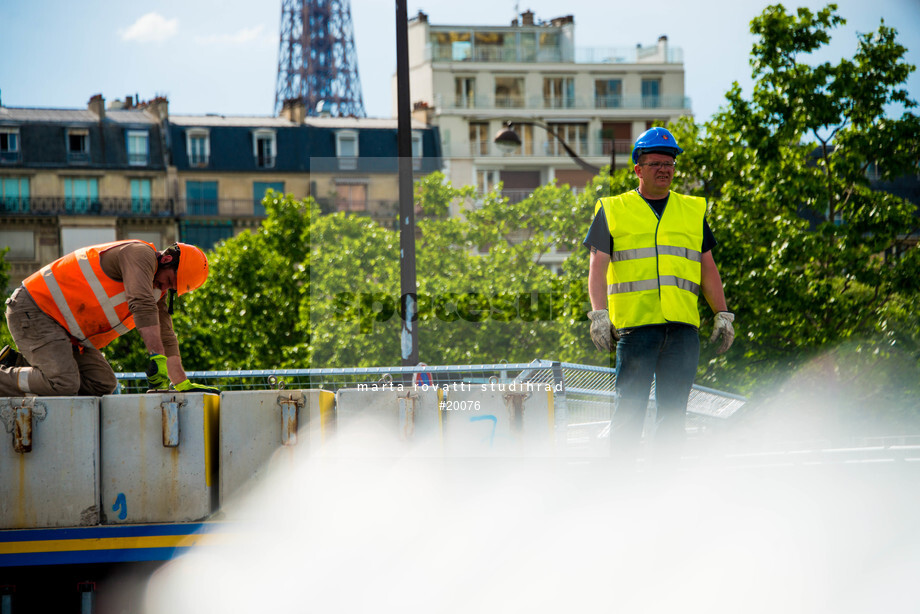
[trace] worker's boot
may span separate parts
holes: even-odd
[[[17,351],[12,349],[8,344],[0,350],[0,366],[11,368],[16,367],[21,361],[21,356]]]

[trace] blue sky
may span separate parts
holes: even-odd
[[[277,67],[281,0],[156,0],[144,3],[117,2],[113,0],[0,0],[3,48],[0,58],[0,95],[4,106],[67,108],[82,108],[93,94],[102,93],[107,101],[138,93],[143,100],[166,94],[173,114],[272,115]],[[746,0],[665,0],[631,3],[600,3],[595,0],[550,1],[484,0],[408,2],[409,16],[423,10],[434,24],[507,24],[519,10],[531,9],[539,20],[572,14],[575,19],[577,47],[628,47],[653,44],[661,35],[667,35],[671,45],[683,49],[686,73],[686,91],[698,120],[708,119],[721,105],[732,80],[750,86],[749,53],[753,39],[749,32],[749,21],[769,3]],[[391,0],[350,0],[364,100],[369,117],[391,117],[391,76],[395,70],[395,2]],[[881,19],[899,30],[899,39],[908,49],[908,61],[920,67],[920,0],[838,0],[839,11],[848,23],[834,32],[830,49],[817,59],[832,61],[854,53],[857,33],[876,30]],[[913,99],[920,99],[920,75],[913,73],[908,87]],[[785,6],[819,9],[826,1],[800,0]]]

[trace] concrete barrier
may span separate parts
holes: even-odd
[[[220,445],[220,506],[235,495],[240,495],[265,475],[276,463],[289,464],[298,450],[318,448],[332,431],[334,418],[334,393],[322,390],[252,391],[226,392],[221,394]]]
[[[10,529],[90,526],[99,523],[100,474],[99,398],[95,397],[30,397],[26,398],[0,398],[0,529]]]
[[[383,389],[341,389],[336,392],[336,431],[345,439],[363,434],[384,436],[383,443],[424,444],[440,445],[441,426],[439,404],[441,396],[437,389],[430,387],[426,390],[409,386],[405,390]]]
[[[170,392],[135,395],[115,395],[103,397],[101,405],[101,447],[102,519],[105,524],[122,524],[156,522],[184,522],[204,519],[217,508],[219,397],[211,394]]]
[[[441,404],[445,455],[451,456],[542,456],[555,454],[555,429],[553,394],[550,386],[546,384],[491,383],[473,384],[447,392]]]

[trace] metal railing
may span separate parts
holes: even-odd
[[[498,363],[492,364],[400,367],[289,369],[219,371],[197,371],[187,373],[190,379],[229,391],[238,390],[260,390],[282,387],[286,389],[309,389],[320,388],[332,391],[364,385],[372,386],[388,380],[409,387],[418,382],[449,389],[455,384],[543,383],[552,386],[557,408],[566,414],[568,423],[590,423],[610,420],[614,397],[615,369],[611,368],[535,359],[529,363]],[[744,397],[694,385],[687,410],[701,417],[722,420],[732,416],[747,401]],[[119,383],[116,393],[143,393],[148,387],[145,373],[116,373]]]
[[[529,109],[556,109],[563,111],[578,109],[623,109],[627,110],[648,109],[656,109],[685,111],[691,108],[691,98],[679,94],[669,95],[657,95],[623,94],[623,95],[593,96],[579,96],[564,99],[554,98],[547,98],[542,95],[526,97],[522,95],[478,95],[474,97],[461,97],[442,95],[435,95],[435,106],[442,109],[452,110],[473,109],[504,109],[508,108]]]
[[[0,196],[0,216],[7,215],[92,215],[126,217],[147,217],[174,216],[176,212],[175,203],[172,199],[142,198],[119,198],[103,197],[99,198],[35,197],[8,197]]]
[[[504,152],[493,141],[478,141],[470,143],[453,143],[445,154],[451,157],[548,157],[569,158],[563,147],[553,137],[547,136],[545,140],[519,147],[517,151],[510,153]],[[611,147],[616,147],[616,154],[627,155],[632,151],[632,140],[618,139],[614,141],[610,139],[578,139],[566,142],[579,156],[606,156],[608,164]]]

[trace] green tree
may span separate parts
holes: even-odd
[[[9,273],[10,265],[6,260],[6,255],[9,251],[10,247],[5,247],[0,250],[0,288],[4,288],[4,297],[8,296],[6,289],[9,283],[10,277]],[[0,326],[0,347],[7,345],[12,345],[12,338],[10,334],[4,316],[2,326]]]
[[[904,345],[913,364],[914,382],[919,380],[916,319],[907,308],[920,296],[920,249],[904,240],[918,229],[915,205],[870,186],[869,171],[886,180],[915,172],[920,153],[920,124],[903,84],[914,68],[904,61],[905,48],[897,42],[895,30],[882,23],[877,31],[860,35],[855,55],[838,63],[808,64],[811,55],[830,40],[829,30],[844,22],[832,4],[816,13],[804,8],[788,14],[782,5],[773,5],[750,23],[755,39],[750,61],[755,82],[748,98],[736,82],[728,93],[726,105],[702,127],[685,118],[673,128],[686,153],[681,156],[678,179],[684,189],[709,198],[710,221],[720,241],[716,257],[724,280],[730,307],[736,311],[739,337],[728,356],[706,360],[701,373],[705,381],[750,391],[769,385],[815,355],[846,344],[850,368],[895,355]],[[893,104],[907,109],[896,119],[885,114]]]

